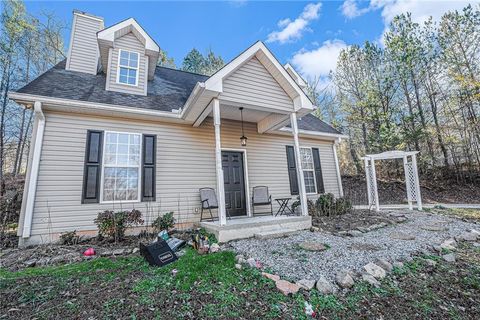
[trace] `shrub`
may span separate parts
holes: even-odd
[[[130,227],[144,223],[141,212],[138,210],[134,209],[130,211],[122,211],[114,212],[110,210],[106,210],[102,212],[98,213],[97,218],[93,221],[96,223],[99,230],[99,235],[102,237],[113,238],[115,241],[123,239],[125,234],[125,230]]]
[[[340,214],[338,215],[349,213],[353,208],[353,206],[350,200],[344,197],[343,197],[336,199],[336,214]]]
[[[328,193],[330,194],[324,194],[319,197],[316,202],[316,211],[317,215],[322,216],[341,215],[347,213],[351,211],[353,207],[352,206],[351,201],[343,197],[335,199],[334,194]]]
[[[76,234],[76,230],[68,232],[66,232],[62,233],[60,236],[60,243],[64,245],[74,245],[78,243],[80,239],[80,236]]]
[[[152,226],[156,232],[161,232],[159,231],[167,230],[174,227],[175,221],[174,217],[173,216],[173,212],[168,212],[163,215],[158,217],[153,221]]]
[[[315,205],[312,200],[308,199],[307,200],[307,206],[309,215],[311,215],[311,216],[315,215]],[[300,197],[298,196],[296,201],[293,202],[291,206],[291,209],[294,213],[296,210],[300,205]]]

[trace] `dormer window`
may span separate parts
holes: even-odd
[[[139,55],[137,52],[133,52],[124,50],[120,50],[119,59],[119,65],[117,77],[117,81],[118,83],[136,86],[138,85],[139,65]]]

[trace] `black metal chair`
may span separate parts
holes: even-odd
[[[216,193],[214,189],[212,188],[204,187],[206,188],[201,188],[199,189],[201,204],[201,214],[200,221],[204,220],[203,219],[203,211],[208,209],[211,217],[211,221],[215,221],[211,210],[214,209],[218,209],[218,203]]]
[[[270,212],[273,216],[273,208],[271,195],[269,194],[268,187],[266,186],[255,186],[257,187],[253,187],[252,200],[252,204],[253,214],[255,214],[255,206],[263,206],[270,205],[271,212],[270,210]]]

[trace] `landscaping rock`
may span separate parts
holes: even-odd
[[[383,269],[388,272],[391,272],[393,268],[392,264],[391,264],[387,261],[384,259],[379,259],[376,261],[376,265],[377,265]]]
[[[472,244],[475,248],[479,248],[480,247],[480,243],[476,242],[472,243]]]
[[[213,243],[210,247],[210,253],[215,253],[219,251],[220,251],[220,247],[217,243]]]
[[[109,251],[104,251],[100,253],[101,258],[102,257],[106,257],[114,255],[113,254],[113,252],[108,250]]]
[[[400,269],[404,267],[404,263],[402,262],[396,261],[398,262],[394,262],[393,265],[393,267],[398,268]]]
[[[440,246],[441,249],[450,250],[456,250],[457,244],[457,243],[454,238],[450,238],[441,243]]]
[[[319,242],[312,242],[306,241],[308,242],[303,242],[299,244],[299,247],[305,250],[310,251],[323,251],[329,248],[324,244]]]
[[[244,255],[240,254],[238,255],[236,255],[235,260],[237,262],[239,262],[240,259],[245,260],[245,259]]]
[[[323,276],[319,276],[321,277],[317,280],[316,285],[317,290],[322,294],[326,295],[329,294],[333,294],[336,290],[334,286]]]
[[[37,261],[36,259],[29,259],[30,260],[26,260],[24,263],[25,266],[28,267],[34,267],[36,265]]]
[[[132,254],[135,254],[141,250],[137,247],[135,247],[134,249],[133,247]]]
[[[456,257],[455,254],[451,253],[447,254],[442,256],[442,257],[445,261],[450,262],[454,262],[456,261]]]
[[[335,279],[337,284],[342,288],[349,288],[353,287],[354,283],[354,280],[348,271],[343,270],[339,272],[336,275]]]
[[[246,260],[247,263],[249,267],[254,268],[258,267],[257,266],[256,260],[254,258],[250,258]]]
[[[380,285],[380,284],[372,275],[368,274],[362,274],[362,280],[366,282],[375,287],[379,287]]]
[[[280,276],[268,273],[262,272],[262,276],[263,276],[276,282],[276,281],[280,280]]]
[[[126,249],[120,248],[121,249],[116,249],[111,253],[116,256],[120,255],[124,255],[126,251]]]
[[[475,229],[469,229],[468,232],[476,234],[480,239],[480,231],[479,231]]]
[[[472,241],[472,242],[477,240],[480,236],[478,235],[474,232],[463,232],[458,238],[458,240],[463,241]]]
[[[239,270],[243,269],[242,268],[242,265],[237,263],[236,265],[235,263],[235,268]]]
[[[427,231],[435,231],[439,232],[440,231],[446,231],[447,229],[446,227],[439,225],[424,225],[426,226],[421,226],[420,228]]]
[[[308,291],[315,287],[315,280],[302,279],[302,280],[297,281],[296,284],[301,288]]]
[[[290,294],[295,294],[299,291],[300,287],[296,284],[289,282],[285,280],[279,280],[275,282],[277,288],[280,292],[286,296]]]
[[[427,266],[434,267],[436,266],[437,262],[431,259],[424,259],[425,262]]]
[[[357,230],[351,230],[347,232],[347,235],[351,237],[358,237],[362,235],[362,232]]]
[[[363,233],[365,233],[369,232],[369,229],[365,227],[357,227],[357,230]]]
[[[320,228],[313,226],[310,228],[311,233],[312,232],[317,232],[321,229]]]
[[[400,240],[415,240],[415,236],[413,235],[408,234],[403,232],[393,232],[390,234],[390,238]]]
[[[385,278],[386,274],[386,271],[382,268],[375,264],[371,262],[363,267],[366,272],[371,275],[377,279],[381,279]]]

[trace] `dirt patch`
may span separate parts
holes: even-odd
[[[480,183],[464,184],[458,183],[454,180],[442,179],[437,179],[430,181],[428,177],[420,177],[422,199],[424,203],[443,203],[448,204],[452,203],[471,204],[480,204]],[[380,204],[407,204],[406,187],[403,179],[392,179],[384,180],[379,178],[377,182]],[[366,180],[364,176],[356,175],[358,176],[342,176],[342,183],[345,196],[352,201],[354,205],[364,205],[368,204]]]
[[[334,233],[344,232],[352,230],[360,230],[363,232],[367,232],[371,229],[381,228],[381,227],[392,224],[405,222],[407,219],[403,214],[396,216],[384,211],[379,213],[367,210],[353,210],[352,212],[342,215],[327,217],[312,217],[312,223],[314,226],[319,228],[323,231]]]

